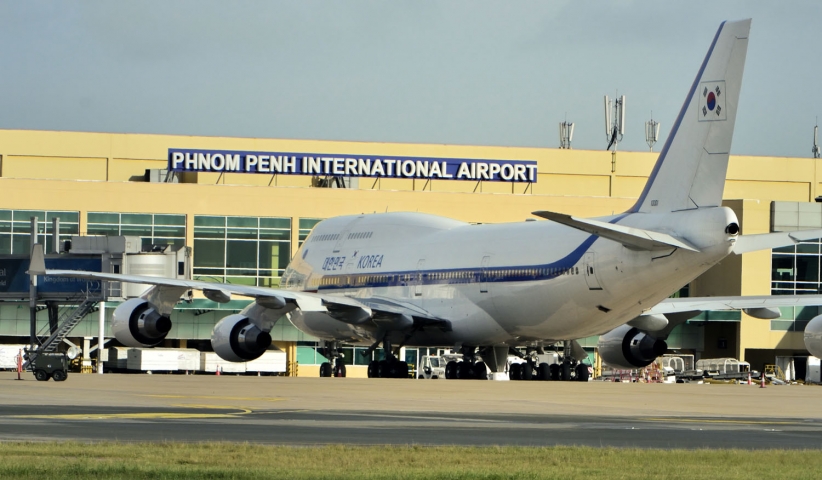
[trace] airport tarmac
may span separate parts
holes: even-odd
[[[822,448],[822,411],[818,407],[822,388],[815,386],[767,386],[672,384],[625,384],[621,383],[437,381],[415,380],[160,375],[72,374],[66,382],[36,382],[29,373],[19,382],[14,372],[0,372],[0,440],[155,441],[243,441],[272,444],[329,444],[532,445],[582,445],[651,448]]]

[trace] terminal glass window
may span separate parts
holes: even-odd
[[[822,243],[818,239],[799,242],[794,245],[772,249],[771,294],[776,295],[822,294],[822,275],[820,267],[822,263]],[[787,232],[822,228],[822,203],[790,202],[781,202],[773,201],[771,205],[771,232]],[[803,331],[808,320],[817,314],[817,307],[780,307],[782,314],[780,318],[771,320],[771,330],[788,331]]]
[[[820,277],[820,249],[822,245],[818,239],[801,242],[795,245],[772,249],[772,294],[776,295],[813,294],[819,294],[822,281]],[[789,232],[801,230],[822,228],[822,203],[791,202],[773,201],[770,206],[771,232]]]
[[[802,306],[794,307],[779,307],[781,315],[778,319],[774,319],[770,321],[772,331],[789,331],[804,332],[807,323],[813,318],[822,313],[822,308],[815,306]]]
[[[821,292],[820,263],[820,240],[811,240],[787,247],[775,248],[772,252],[772,295],[817,294]]]
[[[126,236],[137,236],[141,238],[143,246],[154,245],[172,245],[180,247],[185,246],[185,228],[186,216],[182,214],[118,213],[114,212],[88,212],[87,235]]]
[[[194,220],[194,277],[199,280],[226,283],[274,287],[279,286],[279,280],[290,260],[291,240],[291,218],[214,216],[195,215]]]
[[[22,210],[0,210],[0,254],[30,254],[31,246],[31,217],[38,217],[38,233],[47,253],[53,251],[52,226],[52,221],[55,217],[60,219],[60,241],[70,240],[71,235],[79,235],[79,213],[68,211],[44,211]]]
[[[309,218],[299,218],[299,246],[301,246],[310,233],[314,226],[323,219]]]

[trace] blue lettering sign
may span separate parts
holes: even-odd
[[[389,158],[376,156],[281,152],[262,152],[184,149],[170,148],[168,152],[168,170],[178,172],[222,172],[325,176],[405,178],[441,179],[457,180],[534,183],[537,179],[537,162],[529,160],[496,160],[420,157]]]

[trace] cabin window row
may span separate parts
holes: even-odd
[[[347,238],[348,239],[367,239],[372,237],[373,233],[374,232],[353,232],[355,233],[350,233]]]
[[[340,236],[339,234],[322,234],[324,235],[320,235],[314,236],[312,237],[312,241],[329,241],[338,240]]]
[[[418,274],[404,274],[400,275],[364,275],[342,276],[329,276],[311,279],[309,283],[310,287],[333,286],[340,286],[344,285],[353,286],[376,284],[392,282],[410,282],[418,278]],[[572,267],[563,269],[515,269],[490,271],[487,275],[488,279],[516,276],[563,275],[579,275],[579,267]],[[479,271],[452,271],[448,272],[435,272],[423,274],[423,279],[430,280],[471,280],[479,277]]]

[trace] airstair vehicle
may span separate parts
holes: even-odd
[[[37,343],[26,349],[24,357],[26,360],[23,366],[24,370],[35,372],[36,380],[45,381],[51,376],[57,381],[65,380],[67,369],[66,365],[67,361],[65,353],[58,353],[58,348],[79,323],[89,314],[102,299],[99,293],[87,290],[74,298],[68,305],[63,307],[62,313],[55,325],[50,322],[35,337]],[[47,375],[42,373],[52,367],[45,367],[43,362],[38,360],[41,356],[51,360],[62,355],[63,374]]]

